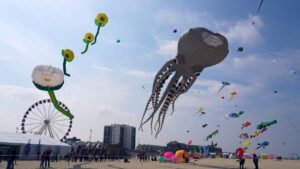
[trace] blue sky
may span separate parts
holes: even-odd
[[[195,144],[210,144],[204,140],[209,133],[218,128],[221,133],[212,139],[226,151],[233,151],[240,145],[238,135],[243,132],[240,127],[243,122],[250,121],[255,124],[244,131],[250,134],[254,131],[256,124],[277,118],[278,124],[269,128],[263,135],[250,141],[254,145],[265,140],[270,141],[270,146],[261,152],[285,154],[292,152],[300,153],[299,141],[300,137],[290,124],[286,116],[290,118],[298,130],[300,94],[300,52],[299,41],[300,35],[299,8],[300,2],[295,0],[286,1],[274,0],[265,0],[259,15],[255,15],[260,0],[247,1],[233,0],[228,1],[212,0],[176,1],[172,0],[158,1],[147,0],[141,1],[128,0],[118,1],[114,0],[90,1],[69,0],[21,1],[2,1],[0,8],[0,74],[0,107],[1,113],[0,130],[14,132],[19,125],[25,110],[33,103],[41,99],[48,98],[47,93],[38,90],[32,85],[31,74],[34,67],[40,64],[46,64],[58,67],[62,65],[61,49],[70,47],[75,53],[75,60],[67,65],[71,77],[65,77],[65,83],[62,89],[56,92],[57,98],[68,105],[75,117],[72,135],[88,140],[89,130],[94,129],[92,140],[103,140],[103,124],[122,123],[138,126],[147,100],[150,94],[154,76],[164,63],[176,55],[177,41],[182,33],[192,27],[204,27],[223,34],[229,39],[230,54],[222,63],[204,70],[192,88],[178,99],[174,116],[167,115],[163,130],[157,139],[150,135],[150,126],[146,125],[144,132],[137,132],[139,143],[165,145],[168,141],[175,140],[183,142],[192,139]],[[109,22],[101,31],[97,44],[91,47],[86,55],[80,54],[84,47],[82,39],[86,32],[95,33],[94,17],[100,12],[105,12],[109,18]],[[225,114],[242,110],[246,112],[240,119],[225,119]],[[203,107],[208,114],[194,119],[193,114],[199,107]],[[230,102],[220,99],[221,95],[228,98],[231,91],[236,91],[239,95]],[[229,81],[233,85],[226,87],[220,95],[217,92],[221,85],[221,81]],[[235,52],[239,46],[244,46],[244,52]],[[296,75],[288,74],[292,70],[296,70]],[[204,129],[200,126],[205,123],[209,126]],[[175,28],[179,30],[176,34],[171,31]],[[118,45],[116,39],[122,40]],[[216,124],[222,125],[219,129]],[[185,130],[191,131],[188,135]],[[278,90],[277,94],[272,92]],[[253,20],[256,24],[252,25]]]

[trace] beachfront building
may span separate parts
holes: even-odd
[[[40,135],[24,134],[18,133],[14,133],[0,132],[0,150],[3,155],[7,155],[14,151],[17,155],[19,160],[35,160],[39,159],[40,154],[46,150],[51,148],[52,154],[50,154],[54,156],[58,155],[62,157],[63,157],[68,153],[71,151],[71,146],[49,137]]]
[[[167,151],[166,150],[166,146],[154,145],[139,144],[136,149],[136,151],[140,152],[144,152],[148,154],[159,154],[159,153]]]
[[[104,127],[104,133],[103,142],[104,144],[113,145],[120,145],[130,151],[134,150],[135,148],[136,132],[136,128],[131,126],[120,124],[113,124],[108,126],[108,125]]]

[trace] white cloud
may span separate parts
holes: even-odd
[[[154,72],[148,72],[140,70],[129,69],[125,69],[123,73],[129,76],[132,76],[138,78],[153,78],[155,74]]]
[[[93,68],[97,69],[102,71],[113,72],[113,69],[108,68],[106,67],[94,65]]]
[[[157,53],[162,54],[160,55],[164,55],[171,58],[175,57],[177,53],[177,40],[158,40],[158,48]]]
[[[218,27],[222,30],[226,29],[224,30],[226,31],[221,31],[228,39],[230,43],[234,43],[246,45],[254,45],[262,41],[262,36],[260,32],[261,27],[262,29],[263,23],[259,16],[250,16],[245,20],[224,22],[222,22],[222,25],[218,25],[218,23],[216,23],[217,27]],[[255,23],[254,25],[251,23]]]

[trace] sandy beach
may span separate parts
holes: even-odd
[[[67,164],[69,163],[63,161],[56,163],[55,162],[51,164],[51,169],[193,169],[197,168],[202,169],[238,169],[238,162],[233,159],[204,159],[193,162],[185,164],[163,163],[157,162],[142,162],[142,163],[135,159],[131,159],[129,163],[123,163],[123,161],[119,162],[118,161],[112,162],[102,162],[80,163],[73,163]],[[300,169],[300,160],[284,160],[280,161],[272,160],[260,160],[259,164],[261,169]],[[39,161],[17,161],[17,166],[16,164],[15,169],[39,169]],[[251,160],[246,160],[245,167],[247,169],[253,169],[254,166]],[[7,164],[3,161],[0,165],[0,169],[5,169]]]

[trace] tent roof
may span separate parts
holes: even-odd
[[[1,132],[0,133],[0,144],[27,144],[29,141],[30,139],[30,144],[39,144],[39,141],[41,145],[54,145],[69,146],[68,144],[60,142],[60,141],[46,136],[27,134],[15,133]]]

